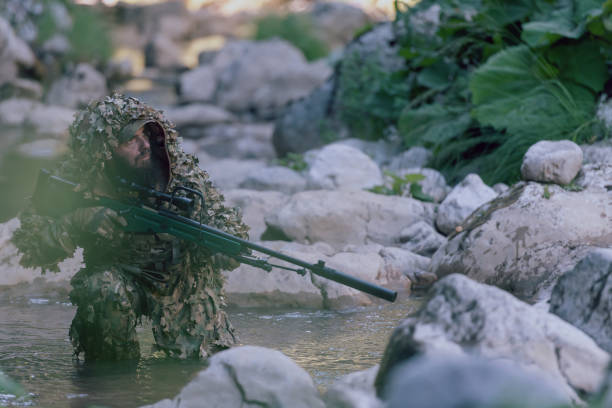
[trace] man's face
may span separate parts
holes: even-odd
[[[146,169],[151,168],[152,164],[151,148],[149,138],[144,131],[144,127],[142,127],[136,131],[133,138],[119,145],[115,150],[115,154],[123,163],[125,165],[134,169]]]

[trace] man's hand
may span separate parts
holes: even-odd
[[[84,232],[97,235],[107,239],[113,239],[122,237],[122,227],[127,226],[127,221],[114,210],[104,207],[90,207],[88,208],[79,208],[72,213],[72,221],[73,225]]]

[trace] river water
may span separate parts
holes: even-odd
[[[136,363],[86,364],[72,360],[68,331],[75,309],[64,297],[26,295],[16,297],[6,296],[0,299],[0,370],[19,383],[30,393],[30,397],[22,401],[0,394],[0,406],[76,407],[135,407],[174,397],[204,366],[203,362],[173,360],[151,351],[153,340],[149,323],[145,321],[139,331],[142,358]],[[400,320],[416,310],[420,300],[401,295],[396,303],[341,311],[311,310],[230,310],[230,317],[239,334],[242,344],[263,346],[281,351],[309,372],[322,391],[342,375],[371,367],[379,362],[391,332]]]

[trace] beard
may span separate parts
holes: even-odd
[[[155,183],[155,163],[157,160],[155,156],[151,154],[149,161],[143,162],[143,166],[137,167],[133,166],[125,159],[117,155],[113,157],[107,168],[107,173],[113,182],[117,182],[117,178],[122,178],[140,185],[147,187],[154,187]]]

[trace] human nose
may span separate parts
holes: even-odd
[[[138,134],[136,140],[137,138],[138,145],[142,148],[149,149],[150,147],[150,143],[148,138],[146,135]]]

